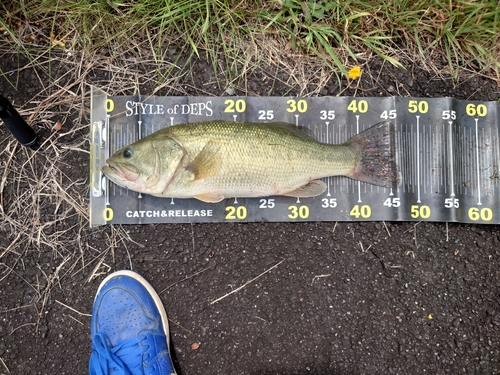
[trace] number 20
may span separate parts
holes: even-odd
[[[237,219],[242,220],[246,219],[247,215],[247,210],[245,206],[240,206],[236,207],[232,206],[227,206],[225,210],[227,213],[225,219],[228,220],[233,220]]]
[[[224,102],[227,106],[224,111],[224,112],[229,113],[234,113],[235,111],[239,113],[245,112],[246,108],[246,104],[245,100],[241,99],[239,99],[235,101],[231,99],[229,99]]]

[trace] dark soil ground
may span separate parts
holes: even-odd
[[[169,314],[173,355],[179,374],[397,374],[500,374],[500,230],[498,226],[399,222],[279,223],[113,226],[92,229],[69,209],[68,217],[42,229],[42,238],[57,238],[58,246],[31,238],[23,242],[24,233],[16,231],[9,222],[0,223],[0,374],[85,374],[90,352],[89,315],[98,284],[112,271],[131,267],[147,278],[158,291]],[[459,99],[498,100],[500,91],[495,82],[478,76],[456,84],[407,61],[405,71],[373,59],[365,66],[359,87],[344,90],[341,95],[384,96],[454,97]],[[22,191],[33,194],[33,180],[18,181],[19,169],[30,167],[40,175],[57,156],[61,184],[88,208],[88,154],[70,149],[58,157],[46,144],[35,153],[18,147],[15,152],[0,154],[0,178],[6,177],[2,202],[6,217]],[[0,76],[0,92],[19,107],[32,108],[47,95],[37,77],[44,74],[34,67],[10,75],[16,89]],[[285,85],[287,74],[256,68],[246,76],[246,91],[237,89],[236,94],[261,95],[293,95],[303,93],[303,88]],[[223,94],[209,61],[196,61],[171,95]],[[80,123],[70,109],[56,108],[48,118],[54,121],[69,114],[64,125],[67,131],[86,124],[87,118]],[[38,199],[40,224],[51,221],[55,213],[51,196]],[[13,54],[4,54],[0,61],[2,72],[15,72],[25,63]],[[316,91],[321,95],[339,95],[339,89],[335,77],[316,88],[312,82],[308,92]],[[58,142],[71,145],[87,139],[82,148],[88,150],[87,126]],[[110,73],[97,67],[86,83],[102,85]],[[215,304],[210,303],[280,263],[277,267]],[[0,149],[12,147],[10,134],[0,125]],[[71,68],[63,65],[53,66],[52,79],[59,78]],[[34,118],[33,125],[44,138],[50,136],[50,127],[39,125]],[[147,85],[140,89],[144,95],[151,92]],[[196,351],[190,347],[194,342],[201,344]]]

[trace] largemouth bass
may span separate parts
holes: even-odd
[[[340,175],[383,187],[397,187],[401,182],[394,158],[394,126],[389,122],[378,123],[340,145],[329,144],[317,142],[309,133],[293,125],[284,123],[251,123],[220,121],[208,122],[190,123],[164,128],[122,149],[109,158],[102,172],[113,182],[128,189],[161,197],[184,198],[196,198],[202,201],[215,203],[230,197],[260,197],[274,195],[298,197],[312,197],[322,194],[326,189],[326,185],[320,178]]]

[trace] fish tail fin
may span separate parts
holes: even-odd
[[[369,128],[348,140],[345,144],[354,148],[361,157],[355,170],[349,177],[364,182],[385,187],[398,187],[401,183],[401,177],[395,159],[395,125],[388,121],[377,123]]]

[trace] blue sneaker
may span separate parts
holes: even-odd
[[[103,375],[107,374],[120,375],[168,375],[175,374],[169,351],[169,332],[167,316],[161,300],[151,285],[141,276],[134,271],[123,270],[114,273],[105,278],[100,285],[95,298],[92,314],[91,323],[92,351],[89,363],[89,374],[94,375]]]

